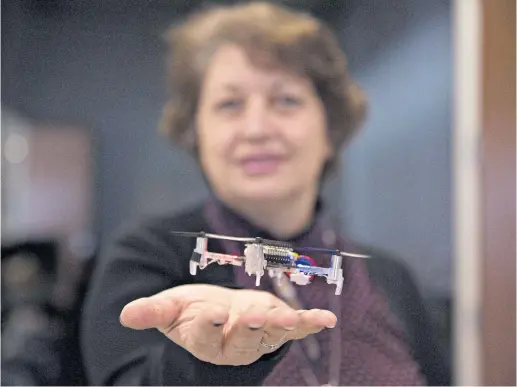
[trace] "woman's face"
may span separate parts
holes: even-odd
[[[200,162],[211,186],[223,200],[258,201],[295,198],[298,193],[316,190],[323,165],[331,154],[331,147],[327,136],[325,110],[310,82],[295,75],[277,70],[267,70],[254,67],[243,50],[236,46],[228,45],[221,48],[213,56],[202,85],[197,117],[197,137]]]

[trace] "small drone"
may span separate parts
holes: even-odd
[[[190,275],[196,275],[198,268],[202,270],[212,263],[216,262],[220,265],[227,265],[244,266],[247,274],[256,276],[256,286],[260,285],[261,278],[267,269],[270,278],[276,278],[285,273],[296,285],[308,285],[316,275],[325,277],[328,284],[336,284],[335,294],[340,296],[343,285],[342,257],[370,258],[366,255],[349,253],[323,248],[297,247],[287,242],[264,239],[259,237],[238,237],[200,232],[191,232],[171,231],[173,235],[196,238],[196,245],[190,260]],[[240,242],[245,244],[243,256],[216,253],[207,251],[208,238],[222,239]],[[331,253],[331,263],[330,268],[318,267],[313,259],[308,256],[299,254],[307,251]]]

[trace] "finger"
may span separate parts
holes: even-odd
[[[245,312],[238,317],[227,334],[223,346],[223,353],[225,357],[239,358],[240,357],[244,360],[252,353],[257,353],[259,343],[263,335],[263,330],[267,317],[267,310],[257,306],[252,306]]]
[[[263,343],[271,345],[279,346],[285,343],[288,332],[296,329],[300,321],[299,313],[290,308],[283,307],[281,308],[276,308],[272,309],[267,312],[267,321],[264,327],[264,335],[262,339]],[[271,352],[277,349],[279,347],[272,348],[268,348],[262,345],[261,350],[264,352]]]
[[[222,350],[225,323],[228,321],[229,315],[228,310],[220,306],[211,306],[210,308],[200,313],[193,321],[186,335],[186,339],[184,344],[187,349],[201,359],[207,361],[216,358]]]
[[[302,310],[298,311],[300,319],[300,321],[296,329],[288,333],[287,337],[290,339],[297,340],[302,339],[309,335],[317,333],[326,328],[334,328],[337,322],[337,318],[334,313],[327,310],[313,309],[311,310]]]
[[[120,321],[123,326],[137,330],[165,327],[173,323],[178,317],[181,311],[181,305],[176,301],[168,299],[152,297],[147,298],[141,298],[131,302],[124,307],[120,315]]]

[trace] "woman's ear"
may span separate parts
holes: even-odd
[[[335,155],[335,151],[334,147],[331,142],[330,136],[328,136],[326,137],[324,154],[325,158],[325,162],[326,160],[327,162],[333,159]]]
[[[199,140],[198,138],[197,127],[196,123],[194,123],[190,125],[190,126],[185,132],[184,144],[185,143],[187,149],[192,151],[196,149]]]

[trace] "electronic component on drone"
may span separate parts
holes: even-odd
[[[291,281],[299,285],[307,285],[317,276],[325,277],[328,284],[336,285],[335,295],[341,294],[343,283],[342,257],[370,258],[366,255],[349,253],[329,249],[304,247],[296,247],[286,242],[258,238],[228,236],[201,232],[180,232],[175,231],[171,233],[177,236],[196,237],[196,244],[190,260],[190,273],[195,276],[198,268],[203,270],[210,264],[216,262],[220,265],[231,264],[237,266],[243,266],[247,275],[256,275],[256,286],[260,286],[260,280],[267,270],[271,278],[285,273]],[[240,242],[245,245],[243,256],[216,253],[207,251],[208,238],[223,239]],[[331,254],[331,262],[328,268],[316,266],[316,262],[310,256],[298,254],[305,251],[311,251]]]

